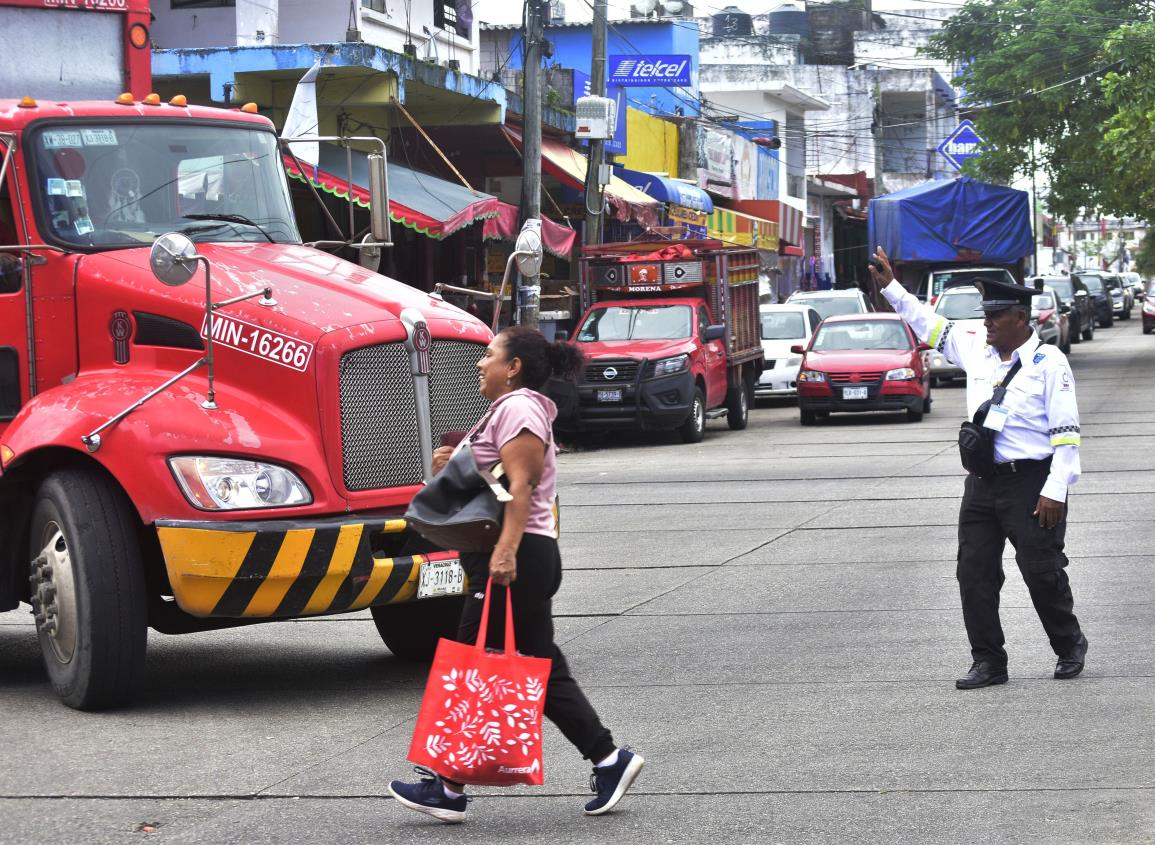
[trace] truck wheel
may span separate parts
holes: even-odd
[[[679,432],[684,442],[691,444],[701,442],[704,436],[705,420],[705,397],[700,387],[695,387],[691,409],[688,419],[679,427]]]
[[[125,703],[131,698],[143,677],[147,638],[147,597],[134,517],[125,495],[107,479],[89,472],[74,469],[60,471],[48,477],[39,488],[30,523],[31,599],[38,637],[49,679],[63,703],[79,710],[96,710]]]
[[[746,379],[742,378],[736,387],[732,388],[728,391],[727,404],[727,422],[730,430],[744,430],[748,424],[750,392]]]
[[[407,662],[426,662],[432,659],[439,639],[443,637],[452,638],[457,630],[463,606],[464,597],[446,597],[442,598],[371,607],[371,613],[377,630],[387,648],[400,660]]]
[[[804,426],[812,426],[816,424],[816,415],[814,411],[802,409],[800,412],[800,423]]]

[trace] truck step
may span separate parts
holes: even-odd
[[[726,416],[728,412],[726,408],[717,408],[706,412],[705,416],[707,420],[714,420]]]

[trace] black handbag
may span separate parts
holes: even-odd
[[[427,540],[440,548],[465,552],[483,552],[492,550],[500,534],[505,505],[513,498],[501,483],[504,473],[500,462],[486,470],[478,466],[470,445],[465,443],[450,459],[438,474],[428,481],[412,500],[405,514],[405,519],[414,530]]]
[[[1001,405],[1008,385],[1022,365],[1021,357],[1011,368],[1000,384],[996,386],[991,399],[982,403],[976,411],[972,420],[965,421],[961,424],[958,439],[961,463],[969,473],[985,478],[994,475],[995,470],[994,449],[994,441],[996,432],[983,426],[991,405]]]

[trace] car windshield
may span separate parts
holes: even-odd
[[[32,142],[39,204],[52,237],[73,247],[102,248],[151,244],[160,234],[178,230],[196,241],[266,242],[295,243],[300,241],[290,206],[289,194],[276,138],[270,131],[239,126],[168,123],[152,124],[110,122],[80,126],[47,126],[34,132]]]
[[[797,300],[799,304],[803,303],[814,308],[824,320],[828,316],[863,313],[863,308],[859,297],[855,296],[837,297],[807,297]]]
[[[1058,278],[1047,281],[1047,284],[1054,288],[1058,295],[1065,300],[1073,298],[1073,283],[1067,278]]]
[[[587,317],[579,331],[578,340],[582,342],[636,340],[682,339],[690,336],[692,324],[692,309],[687,305],[664,305],[660,306],[612,306],[594,309]]]
[[[1147,289],[1147,296],[1155,296],[1155,280],[1151,280],[1153,281],[1148,282]]]
[[[910,338],[902,323],[892,320],[876,320],[824,323],[819,326],[811,349],[817,351],[870,350],[911,350]]]
[[[1054,302],[1050,293],[1042,293],[1035,295],[1032,299],[1032,310],[1036,312],[1048,309],[1052,309],[1055,307]]]
[[[803,316],[800,312],[763,312],[761,316],[762,338],[768,340],[801,339],[805,338],[806,334]]]
[[[1099,276],[1080,276],[1078,277],[1085,285],[1091,293],[1101,293],[1103,290],[1103,283]]]
[[[978,319],[982,317],[980,306],[982,295],[976,290],[962,292],[948,293],[940,298],[936,306],[936,311],[949,320]]]

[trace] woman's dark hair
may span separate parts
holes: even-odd
[[[513,326],[499,333],[504,340],[505,353],[508,360],[519,359],[522,364],[522,385],[531,389],[538,390],[552,377],[570,380],[579,372],[585,356],[575,345],[567,342],[549,342],[538,330],[523,326]]]

